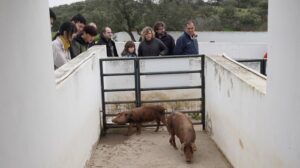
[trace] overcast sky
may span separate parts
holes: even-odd
[[[83,0],[48,0],[49,2],[49,6],[52,7],[61,5],[65,4],[69,4],[80,1],[85,1]]]

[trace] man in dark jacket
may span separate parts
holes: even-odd
[[[92,26],[88,25],[83,28],[83,32],[78,34],[75,38],[74,37],[71,44],[74,55],[74,57],[75,57],[81,53],[87,50],[89,45],[89,44],[93,42],[94,38],[97,34],[97,32],[95,28]]]
[[[118,57],[118,54],[116,48],[115,43],[112,39],[113,34],[111,28],[107,27],[104,27],[101,32],[100,37],[100,39],[97,43],[96,41],[96,45],[106,45],[107,51],[107,56],[110,57]]]
[[[173,51],[175,46],[175,43],[174,38],[165,31],[166,27],[165,23],[161,21],[159,21],[155,23],[153,27],[155,33],[155,37],[161,40],[165,45],[168,49],[168,53],[165,55],[173,55]]]
[[[198,55],[199,53],[197,37],[197,35],[195,31],[195,27],[193,22],[192,21],[188,21],[185,26],[185,32],[177,39],[176,44],[174,51],[174,54],[177,55]]]

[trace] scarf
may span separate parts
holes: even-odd
[[[65,51],[69,49],[70,45],[70,42],[63,37],[65,36],[60,35],[62,36],[59,36],[63,43],[63,46]]]

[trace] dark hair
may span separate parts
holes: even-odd
[[[55,40],[57,36],[64,35],[65,30],[66,31],[68,35],[73,35],[71,34],[75,33],[76,29],[74,24],[73,23],[68,21],[69,22],[63,22],[65,23],[61,24],[59,30],[54,37],[53,40]]]
[[[157,21],[154,25],[153,28],[155,32],[157,31],[159,27],[163,27],[166,28],[166,27],[165,23],[161,21]]]
[[[49,10],[50,14],[50,18],[53,18],[53,20],[56,20],[56,15],[50,8]]]
[[[127,51],[127,53],[129,53],[128,50],[129,48],[134,47],[134,52],[133,52],[135,56],[136,54],[136,47],[134,42],[132,41],[127,41],[124,46],[124,51],[123,49],[122,55],[125,55]]]
[[[71,20],[72,21],[76,22],[75,23],[79,22],[84,24],[85,26],[86,22],[86,19],[80,14],[76,14],[78,15],[73,16]]]
[[[100,32],[101,34],[101,35],[106,32],[106,28],[111,28],[107,26],[106,26],[102,28]]]
[[[135,49],[135,43],[132,41],[128,41],[125,43],[124,50],[127,51],[128,51],[129,48],[134,47]]]
[[[185,27],[189,24],[194,24],[195,25],[194,21],[193,20],[189,20],[185,23]]]
[[[94,26],[86,25],[83,30],[85,32],[88,34],[90,34],[92,36],[96,36],[97,35],[97,31]]]

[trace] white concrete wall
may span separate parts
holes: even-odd
[[[263,77],[254,73],[227,59],[220,56],[218,57],[207,57],[206,62],[205,76],[206,84],[205,93],[206,91],[206,117],[207,129],[216,143],[234,167],[247,168],[260,167],[265,157],[261,150],[265,147],[261,145],[261,138],[264,133],[260,131],[264,124],[269,118],[265,118],[261,115],[265,108],[266,100],[266,79]]]
[[[299,11],[300,1],[296,0],[290,0],[288,1],[269,1],[269,47],[270,45],[269,52],[270,57],[268,65],[268,100],[267,102],[268,106],[267,111],[264,112],[266,116],[270,116],[270,120],[265,122],[265,129],[262,129],[267,133],[262,137],[266,139],[265,146],[269,149],[270,155],[266,156],[271,160],[265,163],[265,167],[283,167],[296,168],[300,166],[300,121],[300,93],[299,86],[300,82],[299,67],[300,57],[299,59],[300,37],[300,26]]]
[[[26,168],[63,168],[67,167],[78,168],[82,168],[89,157],[92,147],[97,141],[99,134],[100,83],[97,79],[99,73],[99,69],[97,65],[96,55],[92,56],[87,55],[82,57],[82,61],[78,60],[73,60],[71,64],[77,62],[76,66],[67,65],[54,74],[53,65],[53,60],[51,48],[51,39],[49,17],[49,10],[47,0],[18,1],[2,0],[0,3],[0,19],[3,23],[0,33],[2,38],[0,46],[0,75],[1,79],[0,96],[0,130],[1,134],[0,147],[0,167],[7,168],[23,167]],[[68,74],[66,77],[62,74]]]
[[[57,138],[55,141],[55,148],[59,149],[56,154],[58,167],[83,167],[86,161],[90,158],[93,145],[95,146],[100,135],[100,118],[101,102],[99,60],[100,55],[105,55],[105,46],[100,47],[93,47],[86,52],[78,56],[70,62],[55,71],[56,79],[56,90],[54,111],[57,113],[58,118],[56,119],[55,128],[56,128],[55,135]],[[104,54],[100,53],[104,50]]]
[[[208,128],[212,134],[214,140],[230,161],[234,167],[249,168],[255,167],[258,168],[298,168],[300,165],[300,124],[299,120],[300,116],[299,110],[300,92],[298,88],[300,83],[300,77],[297,70],[299,60],[300,35],[299,28],[300,28],[299,11],[300,2],[296,0],[288,1],[269,1],[269,58],[268,67],[267,94],[258,89],[263,85],[252,83],[257,80],[247,75],[243,75],[251,84],[244,83],[239,78],[240,73],[236,73],[236,70],[241,70],[242,68],[232,66],[232,68],[224,68],[224,62],[216,62],[211,59],[207,59],[206,68],[206,100]]]

